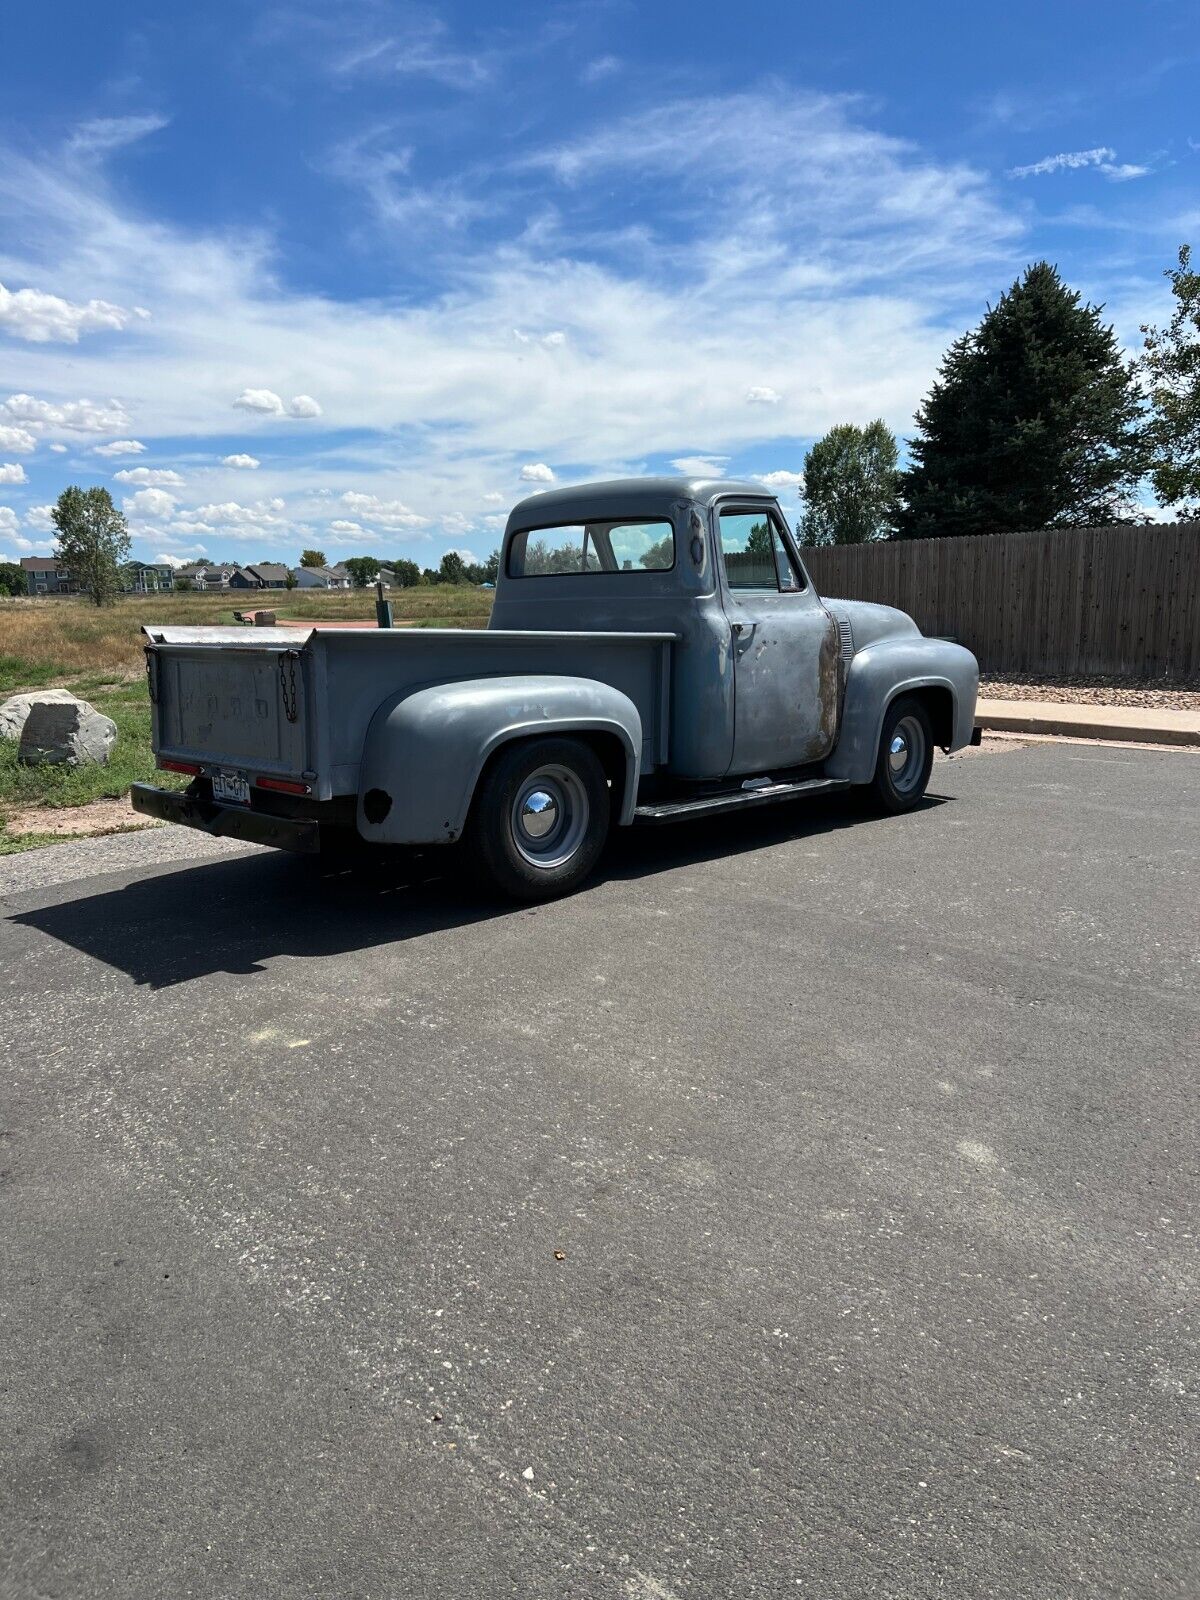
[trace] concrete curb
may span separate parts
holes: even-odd
[[[981,699],[977,704],[976,723],[985,730],[1012,733],[1029,733],[1146,744],[1158,744],[1200,748],[1200,712],[1163,709],[1145,710],[1135,707],[1083,705],[1028,701],[1002,701]]]

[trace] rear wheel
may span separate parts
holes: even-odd
[[[607,778],[598,757],[588,745],[575,739],[542,739],[509,747],[501,753],[485,775],[476,796],[467,840],[474,856],[489,878],[507,895],[524,900],[544,899],[565,893],[577,886],[594,866],[607,836],[610,810]]]
[[[923,798],[932,768],[933,743],[930,719],[921,701],[913,697],[900,697],[889,706],[885,715],[871,790],[876,804],[887,813],[899,813],[912,808]]]

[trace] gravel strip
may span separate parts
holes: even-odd
[[[1153,709],[1200,710],[1200,688],[1166,683],[1148,683],[1132,684],[1127,680],[1099,678],[1073,678],[1045,679],[1032,675],[1009,675],[997,678],[986,674],[981,677],[979,697],[995,700],[1032,700],[1063,704],[1120,706]]]

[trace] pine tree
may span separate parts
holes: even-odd
[[[951,345],[930,393],[917,412],[917,435],[910,444],[911,466],[901,479],[903,506],[898,521],[899,537],[929,537],[1083,525],[1117,520],[1127,512],[1126,497],[1142,472],[1142,449],[1136,425],[1139,401],[1132,368],[1123,361],[1113,330],[1101,322],[1101,307],[1086,304],[1061,281],[1056,268],[1043,261],[1030,267],[973,330]]]

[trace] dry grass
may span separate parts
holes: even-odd
[[[139,630],[145,623],[162,622],[194,625],[232,623],[235,609],[258,607],[274,609],[280,617],[332,621],[374,618],[373,590],[338,592],[292,590],[242,594],[175,594],[123,597],[110,607],[98,608],[83,598],[0,600],[0,687],[34,687],[50,678],[85,670],[141,669],[143,641]],[[466,587],[436,586],[395,592],[391,597],[395,619],[419,626],[484,626],[491,609],[492,592]]]

